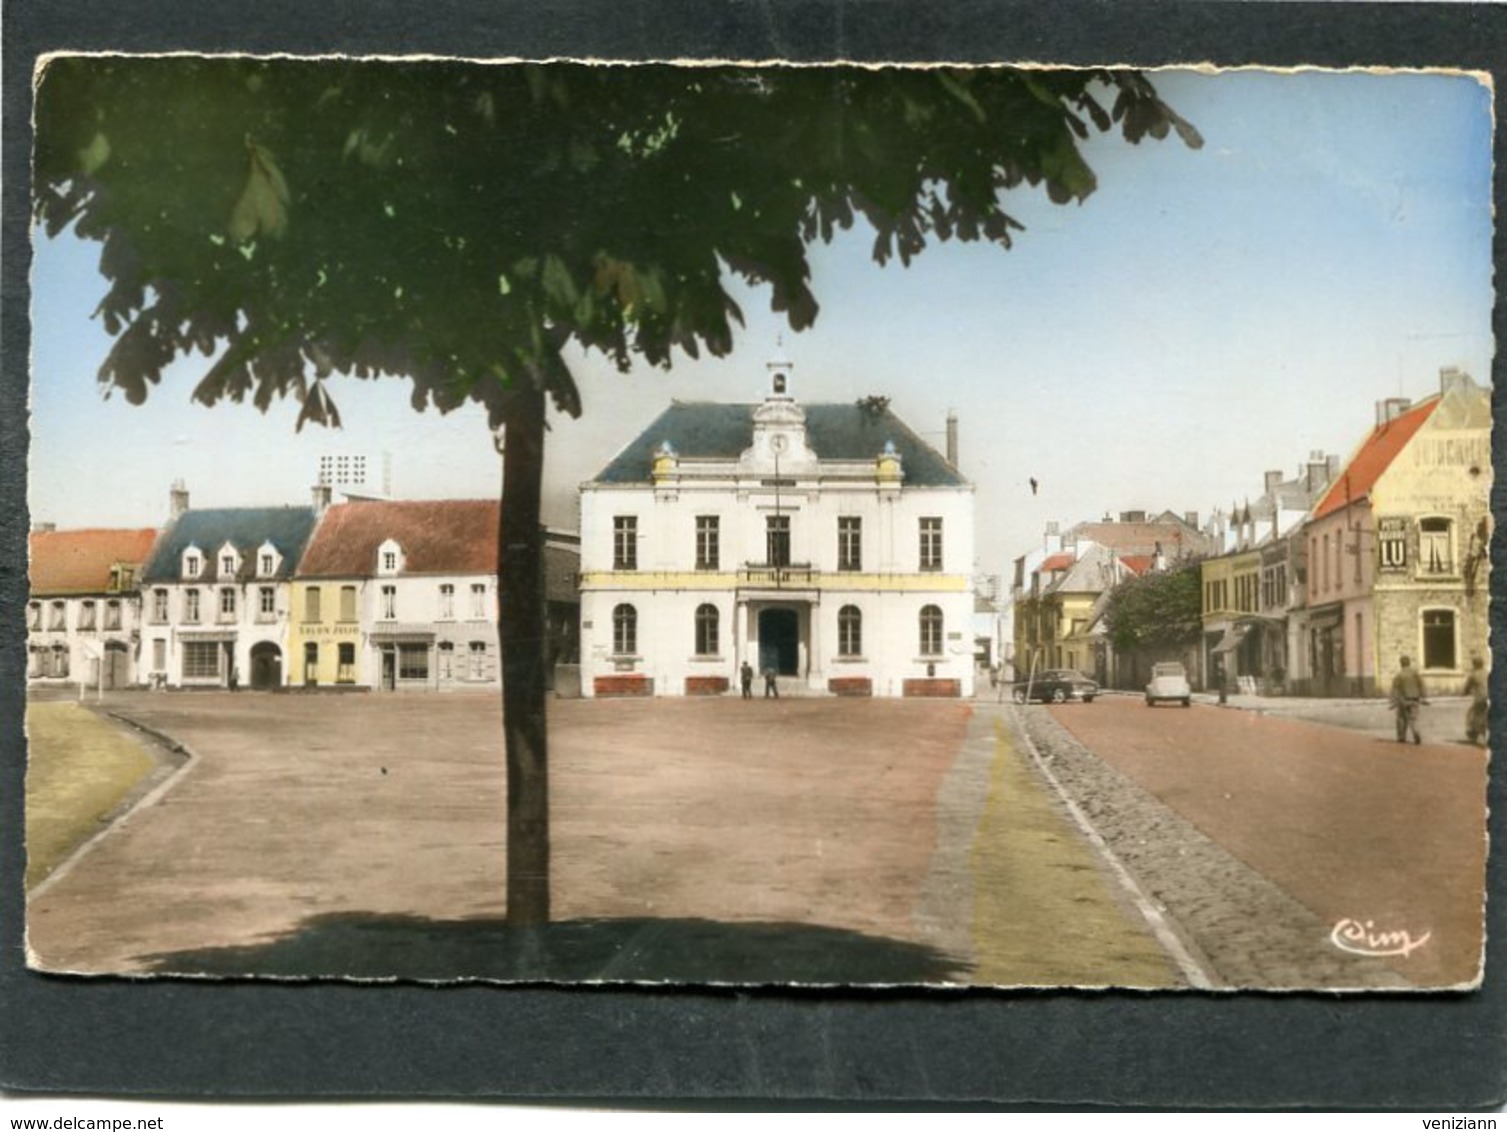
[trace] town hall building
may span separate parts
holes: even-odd
[[[802,405],[792,396],[790,364],[771,362],[769,392],[761,404],[674,403],[581,489],[581,677],[584,696],[720,694],[737,689],[744,661],[757,672],[756,695],[771,671],[783,693],[891,696],[972,696],[974,494],[959,470],[889,410],[887,398]]]

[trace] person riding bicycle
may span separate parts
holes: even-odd
[[[1396,714],[1396,734],[1398,742],[1406,742],[1408,733],[1412,733],[1412,741],[1416,744],[1422,743],[1418,727],[1419,706],[1426,702],[1422,678],[1411,666],[1410,657],[1402,656],[1399,661],[1400,669],[1394,679],[1391,687],[1390,702]]]

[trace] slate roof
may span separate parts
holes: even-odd
[[[141,578],[144,583],[179,582],[183,553],[191,544],[201,550],[209,562],[200,581],[222,581],[214,558],[227,541],[237,549],[242,562],[236,580],[256,579],[256,552],[269,541],[281,556],[277,569],[269,580],[287,580],[296,568],[316,522],[315,511],[308,507],[274,507],[262,508],[190,509],[175,519],[159,537]]]
[[[806,435],[809,446],[822,460],[873,460],[880,455],[889,440],[902,460],[905,486],[965,486],[968,482],[935,449],[888,409],[874,413],[850,403],[815,403],[801,405],[806,415]],[[653,455],[666,440],[681,458],[735,460],[752,445],[754,403],[674,402],[594,477],[593,483],[650,483]]]
[[[31,594],[54,595],[104,593],[108,591],[112,567],[122,563],[137,571],[150,555],[157,530],[148,529],[90,529],[32,532],[29,537],[29,577]]]
[[[1313,509],[1312,518],[1319,519],[1367,496],[1380,477],[1441,403],[1440,397],[1434,397],[1375,427],[1348,463],[1330,485]]]
[[[298,577],[361,577],[375,574],[378,548],[390,538],[399,544],[404,554],[404,574],[497,574],[497,537],[500,502],[494,500],[360,501],[329,506],[299,566]]]

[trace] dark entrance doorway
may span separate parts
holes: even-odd
[[[251,688],[259,690],[266,690],[278,687],[282,682],[280,647],[269,642],[262,642],[253,646],[250,653],[251,671]]]
[[[129,654],[124,643],[110,640],[105,646],[103,662],[103,686],[109,690],[126,687],[129,677]]]
[[[776,608],[760,611],[758,623],[760,670],[774,669],[779,675],[797,675],[799,660],[799,614],[793,609]]]
[[[396,646],[383,646],[381,653],[381,689],[388,691],[396,690],[397,652]]]

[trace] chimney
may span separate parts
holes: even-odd
[[[1143,510],[1122,511],[1119,517],[1119,521],[1123,523],[1142,523],[1146,522],[1146,512]]]
[[[322,517],[326,509],[330,506],[332,498],[332,490],[329,484],[317,483],[312,487],[312,504],[316,518]]]
[[[1199,525],[1199,515],[1197,511],[1188,511],[1183,514],[1184,522],[1191,528],[1197,529]]]
[[[1467,372],[1456,366],[1448,366],[1440,368],[1440,389],[1441,395],[1446,395],[1456,390],[1467,392],[1474,383]]]
[[[189,494],[183,480],[179,479],[173,482],[170,492],[170,519],[175,520],[189,509]]]
[[[946,460],[954,468],[958,468],[958,418],[955,410],[949,409],[946,420]]]
[[[1281,484],[1283,479],[1283,472],[1279,469],[1277,470],[1269,470],[1264,473],[1264,493],[1268,496],[1274,496]]]
[[[1332,482],[1338,475],[1340,468],[1340,457],[1336,454],[1329,454],[1326,458],[1326,465],[1327,473],[1325,481],[1327,483]]]
[[[1411,399],[1398,397],[1385,399],[1376,403],[1377,425],[1379,427],[1395,419],[1407,410],[1411,405]]]
[[[1062,550],[1062,541],[1059,523],[1055,521],[1049,521],[1045,526],[1044,549],[1047,553],[1053,553]]]

